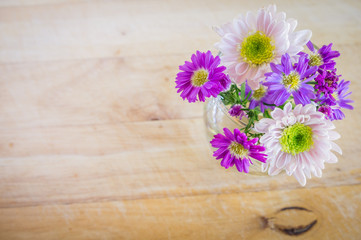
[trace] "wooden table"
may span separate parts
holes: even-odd
[[[0,4],[0,239],[296,239],[361,239],[361,213],[360,108],[361,5],[359,1],[279,1],[278,8],[299,21],[298,29],[312,29],[314,42],[327,45],[331,40],[342,55],[338,61],[338,69],[345,79],[351,80],[355,111],[346,111],[347,119],[336,123],[338,131],[342,133],[342,139],[338,141],[344,152],[337,164],[328,164],[322,179],[312,178],[303,189],[292,177],[284,175],[271,178],[246,176],[234,170],[224,170],[212,156],[206,137],[202,115],[203,103],[189,104],[182,101],[175,90],[174,79],[180,65],[198,49],[216,51],[212,45],[220,39],[210,27],[225,23],[238,14],[268,5],[266,1],[254,3],[250,1],[107,1],[3,0]],[[298,237],[289,236],[299,232]]]

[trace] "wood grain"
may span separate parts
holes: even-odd
[[[361,112],[359,108],[361,84],[358,80],[361,61],[361,5],[359,1],[278,1],[278,8],[299,21],[299,29],[306,28],[313,29],[313,40],[323,45],[332,41],[341,54],[336,66],[344,79],[351,80],[355,110],[346,112],[346,120],[335,123],[342,136],[338,143],[344,151],[337,164],[327,164],[322,178],[310,179],[305,188],[300,187],[296,180],[285,175],[270,178],[243,175],[232,169],[224,170],[212,156],[206,137],[202,116],[203,105],[183,102],[176,93],[173,82],[179,66],[197,49],[215,51],[213,44],[220,40],[210,27],[229,21],[238,14],[267,5],[269,1],[106,1],[35,0],[29,1],[0,1],[0,239],[280,239],[358,239],[361,234],[361,169],[359,140]]]
[[[351,186],[274,191],[268,191],[225,194],[209,194],[194,196],[147,199],[113,201],[54,205],[45,205],[21,208],[0,208],[0,214],[7,217],[0,218],[1,231],[0,236],[4,239],[64,239],[68,238],[81,239],[240,239],[293,239],[294,237],[284,233],[277,228],[277,224],[290,227],[309,220],[307,215],[297,214],[296,223],[292,223],[288,217],[288,223],[282,223],[282,215],[277,219],[280,210],[284,207],[296,206],[305,208],[312,212],[317,222],[310,231],[298,236],[297,239],[355,239],[359,232],[358,227],[361,223],[359,217],[361,196],[354,191],[360,192],[361,186]]]
[[[212,158],[209,146],[206,140],[205,130],[202,119],[195,120],[182,120],[160,121],[82,126],[66,126],[28,129],[21,134],[9,134],[12,138],[11,144],[2,151],[4,156],[0,167],[0,171],[7,174],[0,175],[0,180],[4,188],[0,189],[0,207],[13,206],[30,206],[42,204],[84,202],[93,201],[97,199],[112,200],[150,198],[159,198],[173,196],[185,196],[203,194],[213,194],[261,191],[271,189],[286,189],[299,188],[297,181],[285,175],[271,178],[248,176],[242,175],[232,168],[226,171]],[[357,167],[359,160],[356,155],[360,148],[354,145],[342,145],[344,156],[356,156],[345,158],[341,156],[339,164],[328,164],[327,169],[321,179],[314,178],[308,182],[308,187],[333,186],[355,184],[360,184],[361,167]],[[36,152],[38,156],[28,156],[30,152]],[[5,135],[2,139],[7,140]]]

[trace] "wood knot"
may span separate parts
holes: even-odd
[[[264,228],[268,227],[273,230],[279,231],[287,235],[292,236],[297,236],[305,233],[311,230],[318,222],[316,214],[312,211],[306,208],[302,207],[294,206],[290,206],[292,207],[287,207],[283,208],[276,212],[273,216],[269,217],[261,217],[262,223]]]

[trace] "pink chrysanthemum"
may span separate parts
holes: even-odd
[[[260,81],[264,79],[264,74],[270,70],[269,63],[279,63],[282,55],[287,53],[292,57],[303,50],[303,46],[310,40],[312,34],[310,30],[294,31],[297,25],[297,21],[293,19],[286,19],[286,14],[283,12],[276,12],[276,6],[271,4],[268,8],[260,9],[256,15],[252,12],[247,12],[246,16],[241,16],[215,30],[222,38],[220,42],[215,45],[222,53],[221,59],[223,64],[227,67],[227,72],[232,79],[238,83],[241,83],[247,80],[252,89],[257,89]]]
[[[228,76],[223,73],[226,68],[223,66],[219,66],[220,62],[220,58],[218,56],[214,57],[210,51],[204,53],[197,51],[195,55],[194,53],[191,58],[192,62],[186,61],[184,65],[179,66],[180,71],[177,75],[176,80],[176,88],[178,88],[178,93],[183,92],[179,95],[184,99],[186,99],[190,102],[194,102],[198,100],[204,102],[206,98],[211,96],[215,97],[222,91],[228,88],[231,82]]]
[[[331,130],[335,128],[331,121],[326,119],[324,114],[316,111],[316,107],[310,104],[305,106],[297,105],[292,111],[292,103],[287,103],[283,110],[277,108],[271,112],[272,119],[266,118],[260,120],[255,126],[255,130],[261,133],[265,133],[259,141],[265,145],[268,158],[266,163],[261,165],[264,172],[268,169],[269,175],[277,175],[280,171],[285,170],[288,175],[293,175],[303,187],[306,183],[306,177],[311,179],[311,173],[317,177],[321,177],[324,167],[324,163],[335,163],[339,159],[330,151],[332,150],[342,154],[340,147],[332,141],[341,137],[338,133]]]

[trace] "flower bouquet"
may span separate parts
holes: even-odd
[[[295,30],[298,22],[294,19],[287,19],[285,12],[277,12],[275,4],[265,8],[260,9],[255,13],[249,12],[220,27],[213,28],[222,37],[215,46],[220,51],[217,57],[209,51],[204,53],[198,51],[191,56],[191,61],[180,66],[175,82],[180,96],[190,102],[203,101],[208,97],[220,98],[224,105],[228,106],[229,115],[242,119],[246,119],[247,123],[241,128],[232,129],[224,128],[222,133],[215,134],[210,144],[216,149],[213,154],[223,167],[227,168],[235,166],[239,172],[249,173],[249,166],[258,160],[261,164],[261,170],[275,176],[283,170],[289,175],[293,175],[303,187],[306,183],[306,178],[311,178],[311,174],[321,178],[325,163],[334,163],[338,160],[333,151],[342,154],[341,148],[333,141],[341,136],[335,131],[334,120],[342,120],[345,116],[341,109],[352,109],[349,88],[350,82],[343,80],[337,73],[335,60],[341,53],[332,49],[332,43],[319,48],[310,41],[312,34],[310,30]]]

